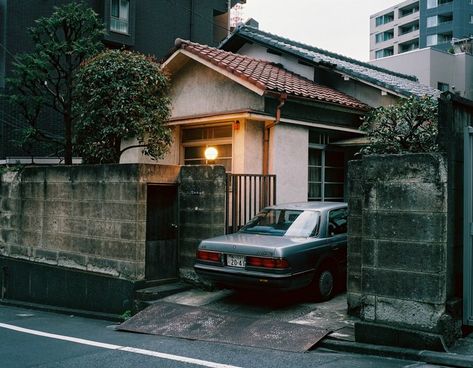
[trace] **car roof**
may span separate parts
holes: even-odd
[[[312,201],[310,202],[300,202],[280,204],[272,206],[266,207],[268,209],[282,209],[303,210],[329,210],[343,207],[347,207],[347,202],[328,202]]]

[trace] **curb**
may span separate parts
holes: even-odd
[[[340,351],[360,354],[364,354],[408,360],[417,361],[439,365],[445,365],[453,367],[469,368],[473,367],[473,355],[462,355],[454,353],[445,353],[423,350],[418,350],[380,345],[377,345],[337,340],[328,338],[316,345],[319,347],[336,351]]]
[[[94,319],[106,320],[116,322],[123,322],[124,320],[121,315],[104,313],[100,312],[91,311],[75,309],[59,307],[55,306],[32,303],[8,299],[0,299],[0,305],[3,305],[23,308],[37,310],[62,314],[72,315],[80,317],[84,317]]]

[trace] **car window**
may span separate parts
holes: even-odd
[[[329,212],[328,227],[327,236],[330,237],[338,235],[347,233],[347,208],[342,208],[340,209],[333,210]]]
[[[302,237],[308,237],[314,235],[318,228],[319,218],[320,216],[318,212],[312,211],[291,210],[281,209],[269,209],[261,212],[241,229],[240,232],[249,233],[254,233],[268,235]]]

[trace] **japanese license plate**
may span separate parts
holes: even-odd
[[[244,256],[232,255],[227,255],[226,260],[227,258],[227,265],[233,267],[239,267],[244,268],[246,263],[245,261],[245,257]]]

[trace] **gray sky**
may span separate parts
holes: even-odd
[[[260,29],[331,51],[365,61],[369,60],[369,19],[370,15],[403,1],[401,0],[268,0],[247,0],[244,10],[244,16],[253,18],[259,21]]]

